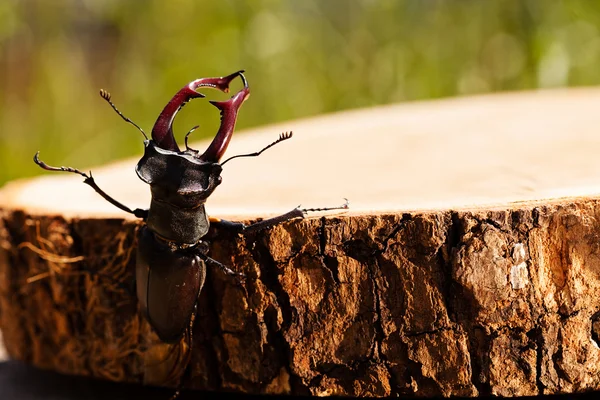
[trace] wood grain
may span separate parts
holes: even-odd
[[[287,223],[245,238],[214,230],[210,233],[212,257],[249,276],[242,285],[212,270],[200,299],[200,313],[194,330],[191,387],[257,393],[369,396],[416,394],[422,396],[531,395],[600,389],[599,347],[600,283],[600,178],[599,90],[589,88],[494,95],[397,105],[346,112],[236,133],[228,154],[254,151],[273,141],[281,131],[294,130],[295,137],[253,160],[236,160],[226,165],[222,184],[206,206],[211,215],[249,220],[286,211],[300,203],[308,207],[336,205],[348,196],[352,209],[346,213],[329,213]],[[38,178],[12,182],[0,191],[0,323],[9,355],[43,368],[106,379],[161,384],[175,362],[169,346],[161,344],[139,313],[134,288],[136,232],[139,223],[112,208],[75,176],[48,173]],[[137,158],[93,169],[98,185],[131,207],[145,207],[150,192],[132,171]]]

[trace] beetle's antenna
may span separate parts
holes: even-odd
[[[239,155],[233,156],[227,159],[219,165],[221,165],[222,166],[229,161],[236,158],[247,157],[254,157],[258,156],[268,149],[279,143],[289,139],[293,137],[293,132],[291,131],[289,132],[285,132],[281,134],[280,135],[278,139],[261,150],[257,152]]]
[[[188,131],[188,132],[185,136],[184,142],[185,141],[186,150],[190,150],[195,152],[197,153],[200,151],[190,148],[188,145],[188,136],[194,131],[199,128],[199,125],[196,125]]]
[[[140,127],[135,123],[120,112],[111,100],[111,94],[103,89],[100,89],[100,95],[103,99],[107,101],[117,114],[122,117],[125,121],[131,124],[137,128],[142,134],[144,136],[145,140],[148,140],[148,137],[141,127]]]

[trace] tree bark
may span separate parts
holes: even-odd
[[[188,387],[256,393],[368,396],[415,395],[426,396],[529,395],[576,392],[600,389],[600,203],[597,194],[600,165],[593,152],[599,148],[592,104],[598,104],[599,91],[577,90],[495,96],[389,107],[290,123],[303,129],[311,140],[300,141],[300,151],[325,151],[329,158],[284,155],[298,169],[267,170],[255,178],[256,192],[234,184],[224,195],[222,213],[255,221],[266,197],[278,197],[277,185],[285,186],[280,198],[268,200],[285,210],[284,202],[306,195],[288,186],[320,159],[324,179],[313,189],[309,201],[323,201],[339,183],[328,185],[339,177],[359,205],[349,213],[329,213],[292,221],[245,237],[213,228],[209,235],[211,257],[247,275],[243,283],[212,269],[199,298]],[[71,208],[71,202],[88,190],[76,176],[47,176],[5,186],[0,221],[0,325],[10,357],[63,373],[158,385],[174,385],[164,377],[181,374],[178,346],[162,344],[139,311],[135,292],[136,231],[142,223],[106,210],[92,199]],[[129,199],[127,178],[136,159],[101,169],[110,187],[115,197]],[[264,135],[244,135],[248,148],[260,148]],[[340,143],[338,148],[321,144],[322,132],[329,132]],[[349,146],[344,135],[363,139],[363,146]],[[380,174],[357,175],[359,169],[368,170],[374,162]],[[399,153],[392,159],[377,158],[391,147]],[[259,179],[272,174],[280,178],[262,184]],[[457,165],[435,164],[450,158]],[[407,159],[414,163],[413,168],[403,168]],[[466,174],[455,175],[458,164]],[[432,122],[439,130],[428,130]]]

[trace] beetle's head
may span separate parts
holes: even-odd
[[[216,78],[204,78],[193,81],[178,91],[172,99],[165,107],[159,116],[152,130],[152,139],[145,141],[145,153],[135,169],[140,179],[152,186],[153,195],[163,194],[175,202],[196,203],[207,198],[221,182],[220,174],[222,169],[219,163],[229,144],[234,130],[238,112],[243,103],[249,96],[249,88],[242,70],[227,76]],[[174,119],[179,110],[191,99],[205,97],[197,89],[203,87],[215,88],[225,92],[229,92],[229,85],[238,75],[242,80],[245,87],[226,101],[210,101],[221,111],[221,120],[219,129],[215,137],[205,152],[201,154],[197,151],[187,147],[187,136],[186,139],[186,150],[180,151],[174,137],[172,127]]]

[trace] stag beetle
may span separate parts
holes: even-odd
[[[142,219],[145,223],[138,232],[138,245],[136,257],[136,292],[141,309],[152,327],[162,341],[169,343],[180,341],[185,335],[191,353],[192,331],[199,295],[205,280],[207,266],[218,268],[229,276],[243,276],[208,256],[209,246],[202,238],[208,233],[210,224],[242,234],[258,231],[295,218],[302,218],[310,211],[322,211],[348,208],[348,201],[340,207],[304,209],[297,207],[285,214],[249,225],[208,217],[203,204],[221,182],[222,165],[235,158],[259,156],[262,152],[279,143],[292,137],[292,133],[284,133],[275,141],[258,152],[233,156],[220,163],[231,139],[240,107],[249,96],[249,86],[242,70],[224,77],[197,79],[185,86],[175,94],[160,114],[152,130],[150,139],[140,127],[121,113],[113,103],[108,92],[101,90],[100,94],[120,117],[137,128],[144,137],[145,152],[135,169],[139,178],[151,186],[151,203],[149,209],[131,209],[108,195],[96,184],[92,175],[70,167],[51,167],[39,159],[39,150],[34,157],[34,162],[45,170],[76,173],[84,177],[84,183],[90,186],[103,198],[120,209]],[[185,136],[185,150],[181,151],[174,138],[172,126],[176,114],[190,99],[206,97],[195,90],[205,87],[228,92],[230,83],[239,76],[245,86],[227,101],[210,101],[221,113],[220,127],[215,137],[205,152],[201,154],[188,146],[188,137],[198,126],[191,129]]]

